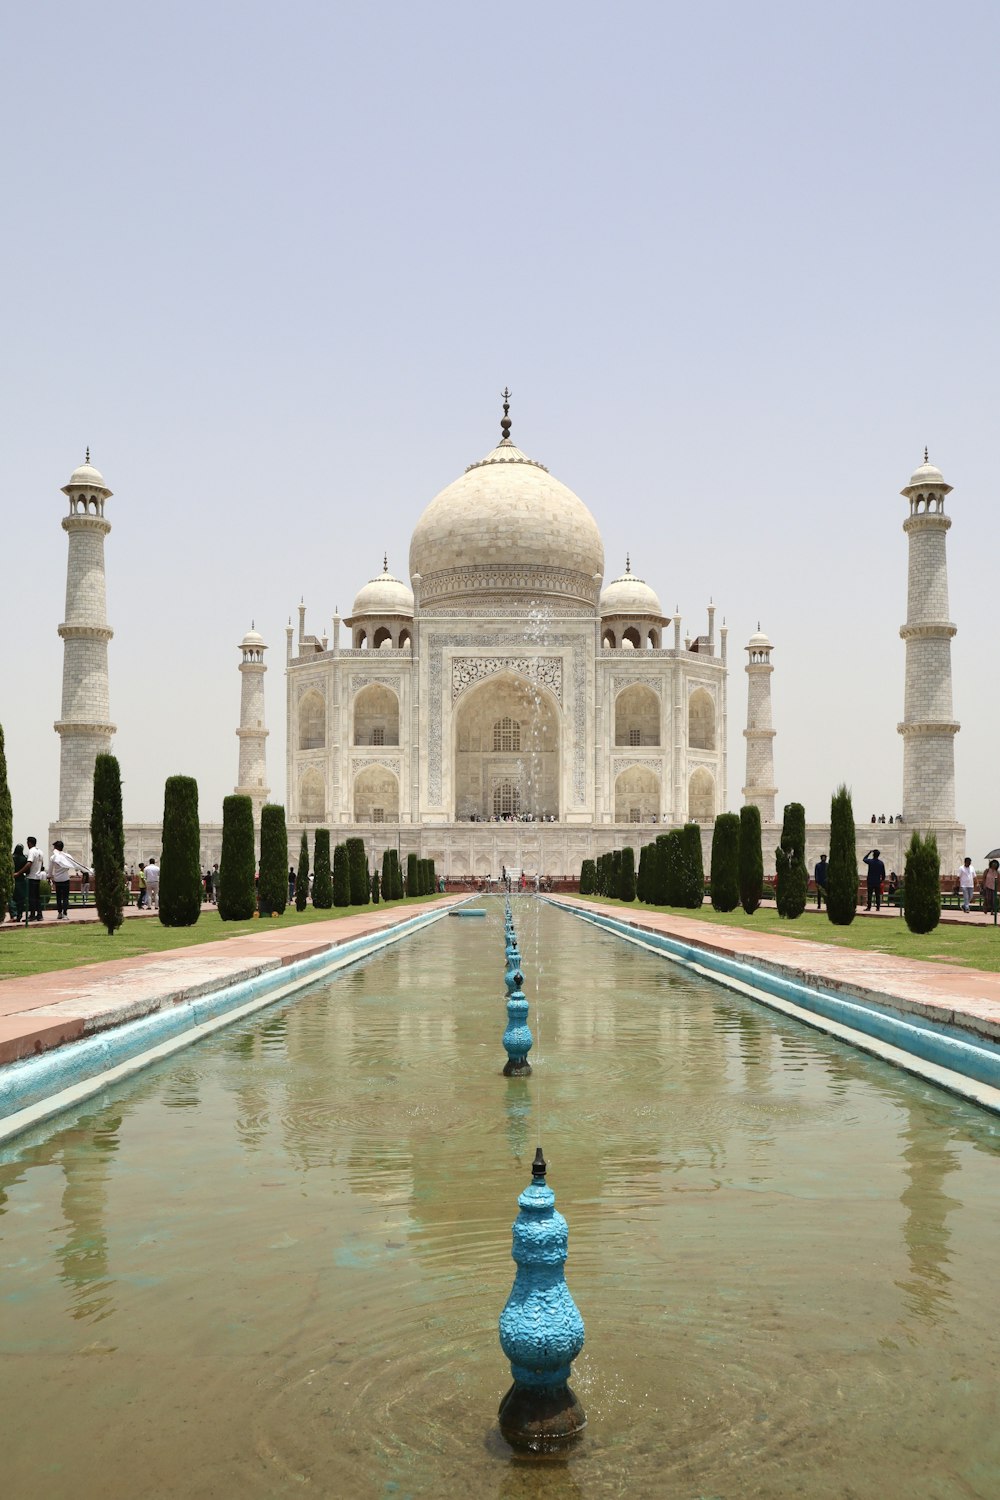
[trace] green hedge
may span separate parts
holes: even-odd
[[[124,866],[124,837],[120,770],[118,760],[112,754],[100,753],[95,758],[92,808],[90,826],[95,902],[100,919],[110,936],[122,925],[126,893]],[[9,854],[9,840],[4,846]]]
[[[687,823],[680,831],[679,900],[676,904],[688,909],[700,909],[704,902],[705,886],[701,836],[699,824]]]
[[[584,859],[581,866],[579,891],[581,895],[592,895],[596,893],[596,865],[594,859]]]
[[[740,903],[740,816],[734,813],[721,813],[716,819],[714,827],[711,854],[711,899],[713,908],[720,912],[732,912]]]
[[[739,899],[745,914],[752,915],[761,904],[764,886],[761,819],[759,808],[754,804],[743,806],[740,812],[739,873]]]
[[[333,905],[338,908],[343,908],[351,905],[351,891],[350,858],[346,844],[339,843],[335,846],[333,866]]]
[[[261,914],[267,916],[283,914],[287,906],[288,888],[287,870],[288,845],[284,806],[279,804],[264,804],[261,813],[261,849],[258,903]]]
[[[295,907],[298,912],[302,912],[307,908],[309,887],[309,854],[307,833],[303,831],[301,838],[298,864],[296,873],[295,894]]]
[[[829,920],[835,925],[849,926],[855,918],[857,907],[858,869],[855,822],[851,796],[846,786],[842,784],[833,795],[831,805],[831,822],[827,885],[827,912]]]
[[[935,835],[929,834],[925,839],[915,830],[906,854],[903,899],[904,916],[908,927],[913,933],[928,933],[939,924],[941,911],[940,872],[940,858]]]
[[[242,921],[251,919],[256,908],[255,877],[255,837],[252,802],[249,796],[234,794],[224,797],[223,804],[222,842],[217,895],[219,916],[224,921]]]
[[[198,812],[198,788],[195,778],[179,775],[167,778],[165,785],[161,869],[159,892],[159,920],[165,927],[193,926],[199,919],[203,894],[200,855],[200,828]]]
[[[617,894],[619,899],[624,902],[633,902],[636,898],[636,879],[634,857],[634,850],[630,847],[625,847],[620,853],[620,869]]]
[[[805,861],[805,811],[803,805],[795,802],[785,805],[781,840],[775,852],[776,866],[776,904],[779,916],[795,920],[805,909],[808,892],[808,872]]]
[[[313,908],[325,910],[332,908],[334,901],[333,879],[332,878],[329,829],[317,828],[314,838]]]

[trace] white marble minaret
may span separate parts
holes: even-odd
[[[742,789],[745,804],[759,807],[762,823],[775,822],[775,800],[777,789],[774,783],[773,742],[776,732],[772,726],[771,689],[771,675],[774,670],[770,660],[772,644],[758,625],[758,631],[752,636],[746,648],[748,655],[746,670],[748,677],[747,726],[743,733],[746,740],[746,783]]]
[[[255,822],[259,823],[262,805],[268,800],[269,790],[266,784],[266,740],[268,732],[265,726],[264,675],[267,670],[263,655],[267,648],[260,634],[252,626],[240,644],[242,659],[239,669],[242,675],[240,725],[237,734],[240,741],[238,783],[234,792],[251,797]]]
[[[109,751],[116,726],[109,722],[108,643],[114,634],[106,619],[104,540],[112,527],[104,516],[105,502],[112,494],[100,472],[90,465],[88,447],[85,464],[74,471],[63,490],[69,501],[69,512],[61,521],[69,540],[65,618],[57,630],[64,643],[64,656],[61,718],[54,726],[60,738],[59,824],[89,823],[92,807],[94,763],[98,753]],[[73,847],[80,841],[70,837]]]
[[[923,462],[900,493],[909,500],[910,514],[902,526],[909,539],[907,619],[899,632],[906,644],[904,717],[897,730],[903,737],[903,813],[907,824],[923,828],[955,822],[954,736],[961,726],[952,717],[951,641],[958,629],[949,620],[946,551],[946,536],[952,521],[944,512],[945,497],[952,489],[939,470],[928,462],[926,448]]]

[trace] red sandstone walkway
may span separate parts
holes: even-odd
[[[4,981],[0,986],[0,1065],[70,1042],[182,1001],[332,949],[369,934],[385,931],[427,911],[446,909],[467,898],[458,895],[410,907],[374,908],[348,917],[269,931],[266,922],[252,933],[174,951],[137,956]]]
[[[800,939],[788,939],[752,929],[732,928],[665,913],[632,914],[623,908],[561,895],[559,902],[611,917],[639,930],[670,936],[705,951],[748,962],[761,969],[850,996],[866,999],[967,1030],[978,1036],[1000,1041],[1000,975],[946,963],[934,963]]]

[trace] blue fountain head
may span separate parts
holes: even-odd
[[[529,1003],[518,985],[511,989],[507,1003],[507,1024],[502,1040],[509,1059],[503,1069],[505,1076],[527,1076],[532,1072],[526,1056],[533,1046],[533,1037],[527,1022]],[[522,976],[518,973],[515,977],[519,981]]]
[[[519,1212],[512,1229],[512,1256],[518,1267],[511,1293],[499,1319],[500,1342],[517,1385],[541,1392],[565,1385],[569,1378],[571,1362],[582,1352],[585,1334],[583,1320],[565,1282],[564,1266],[568,1251],[568,1227],[566,1219],[555,1209],[555,1196],[546,1183],[546,1163],[540,1146],[532,1165],[532,1183],[518,1196]]]

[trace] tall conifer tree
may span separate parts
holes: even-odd
[[[255,877],[255,837],[252,802],[249,796],[238,794],[225,796],[223,803],[222,843],[217,895],[219,916],[224,921],[243,921],[251,919],[256,909]]]
[[[161,867],[158,916],[162,926],[175,927],[194,925],[199,919],[203,894],[200,854],[200,831],[197,781],[191,777],[178,775],[167,778],[165,785]]]
[[[100,752],[95,759],[93,797],[90,827],[95,901],[99,917],[110,936],[122,925],[126,891],[124,864],[124,836],[120,771],[117,757]]]
[[[330,843],[331,838],[329,829],[317,828],[314,838],[314,861],[313,904],[315,908],[326,910],[332,908],[334,901],[334,894],[331,864]]]
[[[309,890],[309,852],[307,835],[304,830],[301,837],[299,859],[296,873],[295,892],[295,904],[297,912],[303,912],[307,906]]]
[[[13,835],[12,803],[8,781],[3,728],[0,724],[0,922],[5,919],[13,893],[13,864],[12,857]]]
[[[746,914],[752,915],[760,905],[763,893],[763,866],[761,821],[759,808],[754,804],[743,806],[740,812],[740,872],[739,876],[740,902]]]
[[[852,923],[857,912],[858,867],[855,823],[851,795],[843,783],[834,793],[831,804],[831,821],[827,887],[827,916],[834,925],[846,926]]]

